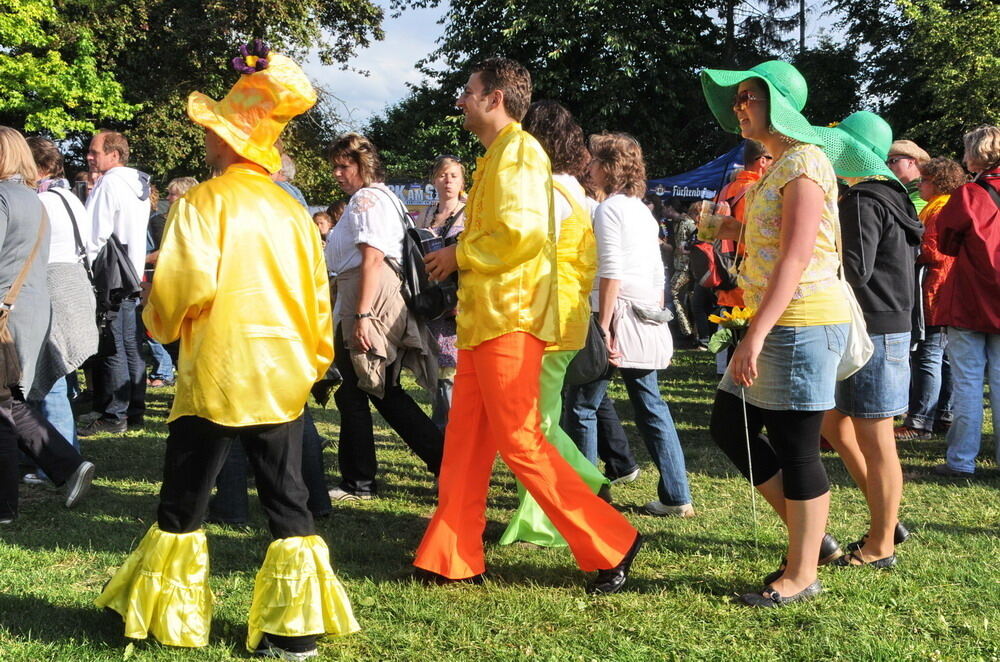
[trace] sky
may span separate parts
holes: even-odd
[[[444,25],[438,25],[437,21],[444,13],[444,8],[408,10],[399,18],[392,18],[385,2],[377,2],[387,12],[383,24],[385,40],[373,43],[369,48],[361,50],[349,63],[353,68],[369,71],[368,76],[350,70],[344,71],[335,66],[323,66],[315,54],[305,63],[304,69],[313,81],[339,100],[333,105],[339,116],[344,119],[347,128],[360,130],[371,116],[380,114],[390,105],[403,99],[408,93],[407,83],[418,83],[422,76],[413,65],[436,48],[435,41],[443,32]]]

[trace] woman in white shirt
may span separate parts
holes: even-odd
[[[605,333],[613,363],[618,366],[636,415],[637,426],[660,474],[657,499],[646,504],[645,511],[656,516],[690,517],[694,515],[687,478],[684,458],[668,405],[661,397],[656,371],[668,367],[672,353],[672,342],[667,322],[671,315],[663,308],[664,270],[660,253],[658,224],[642,200],[646,187],[645,167],[641,147],[633,137],[619,133],[591,136],[590,147],[592,158],[588,171],[591,184],[609,196],[596,209],[594,226],[598,249],[598,288],[592,295],[592,306]],[[577,421],[584,453],[593,457],[597,445],[596,411],[606,391],[609,380],[603,379],[578,388],[575,401],[569,403],[571,420]]]
[[[377,464],[370,406],[375,408],[436,476],[439,471],[443,446],[443,433],[399,385],[399,366],[404,347],[381,347],[399,326],[410,329],[400,278],[389,263],[401,260],[406,208],[383,182],[383,171],[374,145],[363,136],[349,132],[332,143],[328,154],[336,181],[351,198],[343,215],[327,235],[326,256],[329,269],[335,273],[337,292],[334,314],[335,363],[343,378],[334,396],[342,418],[338,454],[342,480],[329,494],[332,500],[370,499],[376,494]]]
[[[78,448],[74,418],[67,391],[66,377],[97,351],[98,345],[95,298],[86,267],[96,256],[97,248],[92,242],[92,217],[71,190],[63,174],[63,158],[57,146],[50,140],[34,137],[27,140],[40,175],[37,191],[50,221],[50,240],[47,278],[53,314],[49,336],[40,356],[29,400],[37,404],[45,417],[65,438]]]

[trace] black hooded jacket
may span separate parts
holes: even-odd
[[[924,229],[904,188],[898,181],[868,180],[851,187],[840,200],[839,208],[842,231],[845,278],[853,288],[863,313],[870,334],[911,332],[911,314],[919,299],[914,267]]]

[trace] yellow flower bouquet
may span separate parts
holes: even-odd
[[[714,353],[719,353],[729,347],[735,347],[749,326],[755,311],[748,307],[736,307],[729,311],[723,311],[721,315],[709,315],[708,319],[720,327],[711,337],[708,344],[708,349]]]

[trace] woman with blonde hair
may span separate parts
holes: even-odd
[[[645,504],[646,513],[658,516],[693,517],[694,513],[686,473],[684,457],[668,405],[662,398],[656,372],[669,366],[673,348],[668,323],[671,315],[664,308],[664,288],[665,274],[659,247],[659,225],[641,199],[646,191],[645,165],[640,144],[628,134],[606,133],[590,137],[591,160],[587,169],[591,184],[607,196],[595,211],[594,224],[598,252],[597,290],[591,294],[591,303],[607,341],[612,363],[617,365],[635,412],[637,427],[660,474],[657,499]],[[610,379],[606,378],[575,388],[575,399],[569,403],[569,424],[575,428],[583,451],[589,457],[596,456],[597,439],[596,412],[606,392]]]
[[[945,462],[933,468],[939,475],[968,478],[974,475],[981,438],[984,380],[988,377],[994,422],[995,454],[1000,459],[1000,427],[996,421],[1000,406],[1000,316],[995,305],[1000,299],[1000,272],[997,268],[996,257],[1000,252],[1000,126],[982,126],[964,135],[964,164],[975,176],[973,181],[956,189],[938,217],[938,246],[941,253],[956,257],[951,273],[941,289],[935,320],[948,327],[948,356],[951,362],[953,386],[953,422],[947,434],[947,450]]]
[[[453,244],[464,229],[465,215],[465,169],[459,158],[451,155],[441,155],[436,158],[431,169],[431,182],[437,192],[438,202],[426,207],[416,221],[416,226],[434,231],[445,245]],[[428,321],[426,325],[439,346],[438,358],[439,374],[432,404],[432,420],[443,431],[448,420],[453,384],[457,363],[457,328],[454,308],[441,318]]]
[[[329,492],[332,500],[370,499],[377,493],[376,476],[378,470],[370,406],[374,406],[434,475],[439,474],[443,447],[443,434],[399,384],[401,369],[405,366],[414,371],[418,384],[429,390],[436,386],[437,367],[432,338],[406,307],[400,275],[394,267],[402,257],[404,231],[410,224],[402,203],[383,183],[384,175],[374,144],[360,134],[350,133],[337,138],[327,153],[339,186],[351,197],[343,217],[328,234],[325,250],[329,269],[336,274],[337,296],[334,311],[335,363],[343,379],[334,396],[342,418],[338,453],[342,482]]]
[[[12,336],[17,365],[2,364],[2,375],[10,380],[0,385],[0,524],[10,524],[17,515],[18,493],[18,447],[40,466],[55,484],[68,486],[67,507],[75,505],[88,489],[94,474],[94,465],[86,461],[53,426],[25,402],[25,396],[31,391],[40,354],[47,337],[51,316],[46,270],[49,253],[49,223],[35,190],[38,174],[31,151],[22,135],[12,128],[0,126],[0,299],[10,308],[0,311],[0,316]],[[15,283],[21,287],[13,292]]]

